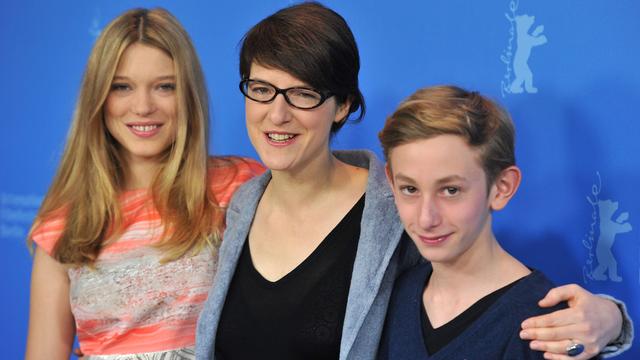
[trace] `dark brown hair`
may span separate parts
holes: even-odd
[[[353,35],[345,20],[334,11],[316,2],[306,2],[282,9],[259,22],[246,33],[242,41],[240,56],[240,76],[248,80],[252,64],[257,63],[263,66],[284,71],[319,90],[332,92],[340,105],[350,99],[351,103],[347,116],[342,121],[333,124],[331,132],[335,133],[343,126],[350,114],[354,113],[360,109],[360,114],[354,121],[362,120],[365,112],[365,102],[358,85],[358,76],[360,65],[358,49]]]
[[[487,185],[491,186],[500,172],[511,165],[515,165],[514,143],[515,131],[513,123],[508,113],[495,102],[475,92],[470,92],[456,86],[436,86],[421,89],[402,102],[391,116],[387,118],[385,125],[379,136],[385,157],[388,162],[391,151],[397,146],[445,134],[461,136],[470,146],[479,150],[481,164],[487,177]]]

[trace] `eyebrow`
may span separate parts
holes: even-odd
[[[400,173],[396,174],[395,174],[394,178],[397,180],[398,180],[410,183],[415,183],[415,181],[411,178]]]
[[[315,88],[302,82],[300,85],[295,85],[290,87],[284,88],[279,88],[282,89],[301,88],[313,90],[317,90]],[[249,80],[253,80],[268,84],[277,88],[277,86],[270,82],[257,77],[249,77],[248,81]]]
[[[437,180],[436,183],[439,184],[443,184],[457,181],[466,182],[467,182],[467,179],[461,176],[457,175],[451,175]],[[401,173],[399,173],[395,175],[395,179],[410,183],[415,183],[415,180],[410,177],[405,175]]]
[[[163,75],[158,77],[157,77],[153,80],[155,81],[170,80],[174,80],[175,82],[176,76],[174,75]],[[114,80],[130,80],[130,78],[126,76],[119,75],[115,75],[113,79]]]
[[[452,175],[440,179],[436,182],[439,184],[442,184],[459,181],[460,182],[465,182],[468,180],[467,179],[461,176],[457,175]]]

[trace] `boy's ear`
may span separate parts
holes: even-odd
[[[501,171],[495,180],[491,188],[490,199],[490,206],[492,210],[500,210],[504,208],[515,194],[520,184],[522,176],[520,170],[517,166],[513,165]]]

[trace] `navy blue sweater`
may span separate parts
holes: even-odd
[[[422,332],[420,312],[425,281],[431,272],[431,265],[427,263],[418,265],[406,272],[396,283],[389,307],[378,359],[435,359],[543,359],[543,353],[530,350],[528,341],[519,339],[520,325],[523,320],[529,317],[549,313],[565,306],[541,309],[536,303],[555,285],[540,272],[536,270],[519,281],[510,288],[458,336],[434,354],[428,356]]]

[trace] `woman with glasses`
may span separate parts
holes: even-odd
[[[30,315],[26,359],[68,359],[76,333],[84,359],[124,360],[137,359],[194,359],[196,321],[212,282],[216,266],[217,251],[224,225],[224,210],[236,187],[263,169],[257,163],[243,159],[207,157],[208,119],[207,92],[197,56],[188,35],[177,20],[164,9],[135,9],[118,16],[101,33],[91,53],[85,73],[69,137],[58,172],[44,201],[29,236],[36,246],[32,273]]]
[[[240,55],[241,91],[246,97],[246,124],[250,139],[262,161],[270,170],[269,174],[245,189],[226,219],[234,226],[226,235],[231,241],[225,249],[225,262],[219,269],[225,272],[220,289],[227,292],[216,333],[207,313],[202,316],[200,332],[205,343],[216,335],[215,351],[221,359],[279,358],[284,359],[329,359],[338,357],[347,308],[370,307],[387,265],[373,269],[372,264],[388,262],[400,236],[399,227],[385,226],[393,220],[393,206],[377,188],[378,181],[369,179],[370,154],[350,152],[336,155],[329,150],[329,137],[343,126],[349,115],[360,110],[359,119],[364,113],[364,100],[358,88],[358,53],[355,41],[343,19],[333,12],[317,4],[303,4],[283,10],[255,27],[245,37]],[[361,221],[367,222],[366,229],[391,240],[386,248],[373,251],[372,245],[379,240],[368,235],[361,241]],[[370,273],[372,283],[362,281],[351,286],[354,267]],[[305,30],[311,46],[304,45],[304,37],[282,36],[281,31]],[[352,293],[361,292],[361,298],[370,304],[347,303],[350,286]],[[367,247],[371,254],[356,260],[358,246]],[[355,314],[352,309],[353,324],[362,322],[365,314]],[[210,294],[220,301],[210,308],[220,310],[223,298]],[[198,357],[207,358],[214,350],[212,346]],[[392,271],[383,281],[391,285]],[[372,181],[373,188],[365,194],[368,181]],[[336,63],[336,58],[344,58],[343,63]],[[374,211],[384,217],[371,216]]]
[[[215,281],[198,323],[196,353],[198,359],[374,359],[394,281],[401,272],[418,261],[420,256],[403,230],[382,165],[370,151],[330,151],[330,137],[337,132],[353,113],[359,121],[364,116],[364,100],[358,86],[359,56],[355,40],[347,24],[340,15],[316,3],[303,3],[283,9],[261,21],[246,33],[240,52],[240,89],[246,98],[246,125],[251,142],[269,171],[238,189],[227,211],[227,228],[220,251],[220,261]],[[577,324],[591,326],[605,317],[601,327],[588,333],[593,338],[609,340],[620,332],[621,315],[614,304],[581,291],[577,311],[582,311],[585,304],[596,309],[585,321]],[[584,335],[574,328],[559,334],[560,340]],[[573,326],[571,311],[556,316]]]

